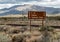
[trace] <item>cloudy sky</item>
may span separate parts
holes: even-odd
[[[0,0],[0,9],[4,8],[8,8],[14,6],[15,5],[28,4],[33,4],[42,6],[49,7],[60,8],[60,0]]]

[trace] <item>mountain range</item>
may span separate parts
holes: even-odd
[[[59,14],[60,12],[60,8],[47,7],[40,6],[36,5],[32,5],[27,4],[23,5],[16,5],[9,8],[0,9],[0,16],[8,15],[13,14],[13,15],[20,14],[27,14],[29,10],[30,11],[46,11],[47,14],[54,14],[52,15],[57,14]]]

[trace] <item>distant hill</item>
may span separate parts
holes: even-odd
[[[13,15],[18,14],[27,14],[29,10],[30,11],[46,11],[47,14],[56,14],[60,13],[60,8],[47,7],[44,7],[36,5],[15,5],[15,6],[8,8],[0,9],[0,16],[8,15],[13,14]]]

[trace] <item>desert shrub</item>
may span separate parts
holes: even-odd
[[[31,36],[31,32],[29,31],[25,31],[23,34],[24,36],[30,38]]]
[[[54,31],[54,28],[47,26],[45,27],[40,27],[42,28],[38,31],[47,31],[45,30],[50,31]]]
[[[22,33],[26,31],[26,30],[27,29],[24,28],[20,29],[20,33],[21,31]]]
[[[26,42],[24,38],[26,38],[21,34],[17,34],[12,37],[12,42]]]
[[[0,27],[0,31],[3,31],[3,27]]]
[[[0,33],[0,42],[12,42],[11,36],[10,38],[9,35],[2,33]]]
[[[6,26],[2,25],[1,27],[0,25],[0,31],[6,32],[8,28]]]
[[[54,31],[54,28],[50,27],[48,27],[47,30],[50,31]]]
[[[41,27],[39,31],[45,31],[46,29],[46,27]]]
[[[16,28],[12,28],[6,32],[9,34],[16,34],[20,32],[20,29]]]

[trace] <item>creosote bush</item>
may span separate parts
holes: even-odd
[[[45,30],[50,31],[54,31],[54,28],[48,26],[46,27],[40,27],[42,28],[38,31],[47,31]]]

